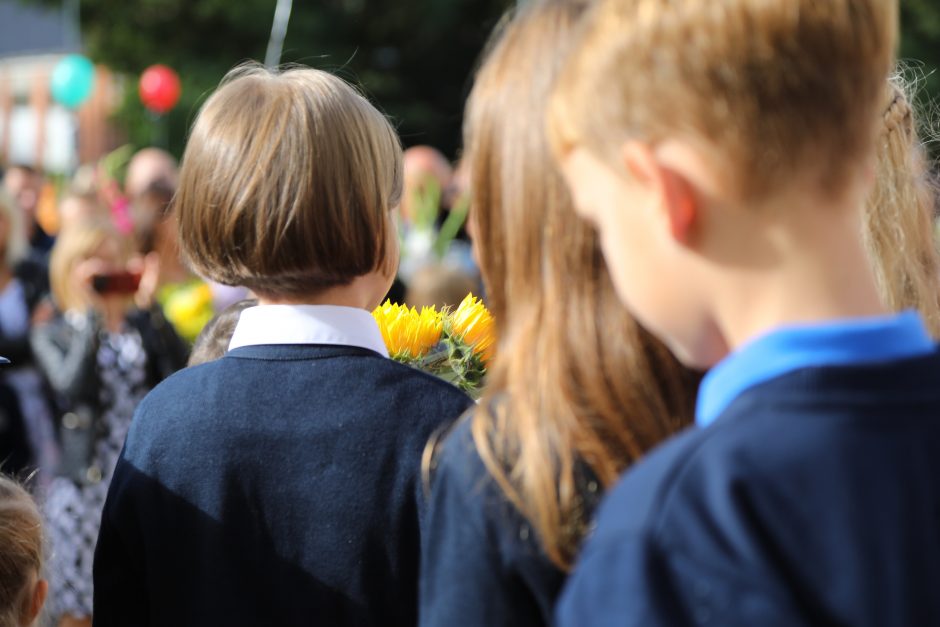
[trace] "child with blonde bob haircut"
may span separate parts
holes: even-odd
[[[862,238],[862,214],[871,183],[888,73],[893,68],[898,6],[886,0],[716,0],[600,0],[586,19],[582,35],[555,88],[548,117],[554,150],[579,213],[596,225],[615,286],[623,303],[688,365],[711,368],[699,391],[695,426],[642,460],[609,494],[557,610],[560,625],[793,625],[802,624],[907,625],[940,623],[940,534],[933,513],[940,504],[940,356],[917,312],[892,313],[882,301]]]
[[[248,287],[258,295],[258,305],[241,311],[225,357],[186,369],[153,391],[138,409],[106,503],[95,561],[95,625],[207,625],[412,625],[416,622],[419,550],[424,505],[419,463],[427,439],[473,404],[469,398],[450,384],[390,360],[372,313],[392,284],[397,262],[397,241],[392,216],[401,194],[401,147],[387,119],[350,86],[328,73],[299,67],[280,72],[249,66],[234,70],[204,105],[196,121],[184,155],[175,206],[183,255],[205,279]]]
[[[44,541],[42,519],[37,507],[28,493],[20,485],[0,474],[0,627],[26,627],[35,624],[43,607],[48,590],[48,583],[43,579]]]

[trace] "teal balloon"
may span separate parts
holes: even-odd
[[[91,61],[84,56],[74,54],[64,57],[56,66],[51,77],[51,92],[54,99],[66,107],[73,109],[77,108],[88,99],[93,90],[95,74],[95,68]]]

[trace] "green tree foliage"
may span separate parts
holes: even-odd
[[[940,3],[935,0],[902,0],[901,5],[902,33],[901,59],[908,65],[908,71],[919,88],[918,97],[923,108],[928,111],[928,116],[933,118],[940,92],[940,30]]]
[[[405,144],[431,143],[451,155],[456,154],[464,100],[472,72],[489,34],[512,0],[400,0],[384,3],[361,0],[321,0],[314,2],[295,1],[282,57],[284,63],[295,62],[332,71],[357,84],[396,122]],[[201,102],[230,68],[246,60],[263,60],[277,0],[81,0],[81,27],[86,53],[94,60],[126,75],[129,82],[117,121],[128,130],[130,142],[139,145],[157,142],[180,154],[188,128]],[[161,62],[179,71],[184,91],[178,107],[163,120],[155,120],[143,109],[136,92],[136,79],[147,66]],[[57,5],[62,0],[23,0]]]
[[[514,0],[400,0],[385,2],[358,0],[320,0],[316,2],[295,1],[282,60],[332,70],[363,87],[367,94],[396,121],[405,144],[429,143],[454,156],[459,146],[462,109],[474,68],[492,28]],[[201,102],[230,67],[249,59],[263,59],[277,0],[80,0],[82,32],[87,53],[97,62],[103,62],[135,81],[142,70],[153,63],[164,63],[179,71],[185,91],[178,107],[164,120],[155,121],[143,110],[132,82],[118,116],[134,144],[161,143],[180,154],[187,129]],[[923,80],[920,98],[935,100],[940,93],[940,4],[937,0],[901,0],[903,38],[900,54]],[[62,0],[22,0],[58,5]]]

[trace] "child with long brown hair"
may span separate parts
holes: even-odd
[[[43,579],[44,537],[41,515],[30,495],[19,485],[0,473],[0,627],[26,627],[35,623],[43,607],[48,589],[48,583]]]
[[[480,405],[439,446],[432,463],[428,530],[422,565],[421,618],[422,625],[522,625],[549,623],[555,597],[578,551],[598,499],[621,472],[655,445],[690,422],[696,377],[687,371],[620,306],[601,256],[597,236],[575,216],[564,184],[551,161],[543,127],[544,102],[575,24],[587,1],[551,0],[532,4],[521,10],[498,36],[476,80],[466,113],[465,140],[471,173],[475,240],[491,307],[498,324],[499,346]]]

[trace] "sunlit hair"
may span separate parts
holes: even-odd
[[[120,261],[126,262],[132,252],[130,242],[124,238],[110,221],[93,219],[77,223],[58,237],[50,255],[50,284],[53,296],[58,307],[61,311],[78,310],[88,305],[81,291],[81,287],[73,283],[72,270],[80,262],[91,257],[105,241],[114,240],[118,245],[121,256]]]
[[[0,474],[0,627],[17,627],[26,623],[29,607],[31,586],[41,575],[44,556],[44,538],[41,518],[37,507],[28,493],[15,482]]]
[[[350,85],[329,73],[307,68],[293,68],[280,72],[249,64],[231,71],[202,108],[192,130],[182,162],[178,192],[174,201],[182,253],[197,273],[218,283],[247,286],[260,295],[302,296],[347,283],[374,270],[387,268],[397,257],[389,250],[392,214],[400,199],[402,184],[402,159],[399,139],[387,119]]]
[[[661,345],[637,325],[620,304],[609,278],[594,231],[575,216],[566,187],[552,162],[543,128],[545,103],[575,22],[587,5],[587,1],[553,0],[529,4],[499,35],[477,77],[467,108],[465,141],[471,174],[472,211],[488,298],[499,327],[499,349],[488,375],[487,389],[472,422],[473,439],[488,470],[507,497],[532,524],[548,557],[562,569],[571,566],[588,524],[582,501],[587,468],[603,489],[610,486],[627,466],[691,420],[695,381]]]
[[[550,136],[555,153],[562,156],[575,147],[583,147],[611,163],[620,163],[620,148],[628,138],[652,143],[676,137],[710,156],[723,189],[731,196],[747,201],[757,201],[788,185],[811,185],[825,193],[843,193],[849,178],[871,153],[884,82],[892,65],[898,19],[897,0],[599,0],[585,21],[584,31],[554,90],[549,115]]]
[[[934,337],[940,338],[940,259],[934,234],[938,194],[937,182],[929,167],[929,159],[919,136],[915,110],[902,78],[896,77],[890,80],[885,90],[883,124],[877,147],[878,162],[876,184],[865,208],[863,236],[875,271],[882,300],[894,310],[917,309]]]
[[[0,189],[0,213],[8,223],[6,242],[0,243],[0,251],[3,251],[5,264],[11,268],[28,255],[29,244],[22,215],[14,200],[5,192]]]
[[[229,306],[209,321],[199,334],[193,345],[187,365],[192,367],[220,359],[226,354],[242,312],[246,309],[258,305],[257,299],[244,299]]]

